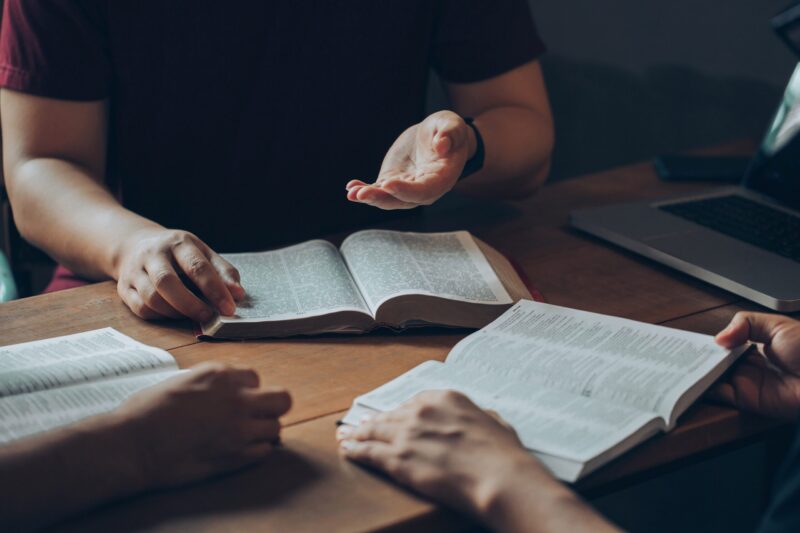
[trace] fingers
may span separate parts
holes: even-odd
[[[267,442],[262,442],[250,445],[245,448],[242,454],[242,459],[245,463],[245,467],[248,464],[252,464],[260,461],[267,457],[274,449],[274,444]]]
[[[711,400],[720,403],[730,405],[735,405],[736,396],[733,385],[729,383],[721,383],[709,390],[707,397]]]
[[[714,401],[747,410],[757,409],[763,391],[761,391],[767,370],[766,360],[760,354],[754,353],[737,364],[727,381],[719,383],[707,393],[708,398]]]
[[[153,286],[159,295],[173,308],[185,316],[202,323],[207,322],[213,318],[214,314],[212,309],[190,291],[184,284],[172,266],[162,257],[154,257],[145,265],[145,269]]]
[[[763,313],[738,312],[727,327],[716,336],[716,341],[722,346],[726,348],[731,349],[742,345],[749,341],[757,343],[769,344],[777,327],[789,319],[782,316]]]
[[[400,426],[395,424],[378,419],[365,422],[356,427],[350,426],[341,426],[337,429],[336,438],[341,442],[346,440],[369,441],[378,441],[386,443],[391,443],[397,438],[400,432]]]
[[[206,362],[193,367],[189,376],[189,380],[193,379],[202,382],[214,384],[235,389],[248,388],[250,389],[259,387],[260,379],[258,373],[249,368],[241,368],[231,367],[218,362]]]
[[[246,391],[244,395],[251,416],[267,418],[276,418],[286,413],[291,407],[292,402],[290,394],[287,391],[278,389],[258,391]]]
[[[168,317],[159,313],[148,306],[143,300],[136,288],[130,286],[124,287],[118,286],[118,293],[120,297],[135,315],[145,320],[161,320]]]
[[[146,273],[143,269],[134,281],[133,288],[135,289],[145,306],[154,311],[159,315],[166,318],[181,318],[183,315],[166,302],[160,294],[156,290]]]
[[[191,243],[187,243],[176,247],[174,251],[174,257],[177,264],[194,284],[199,288],[202,293],[223,315],[230,316],[235,314],[236,307],[234,298],[218,271],[209,259],[198,247]]]
[[[504,419],[502,417],[499,413],[493,410],[486,410],[486,412],[490,417],[504,428],[515,433],[517,431]]]
[[[264,443],[278,443],[281,429],[281,423],[276,419],[251,418],[247,423],[245,430],[245,439],[248,444],[253,445]]]
[[[398,179],[389,180],[381,184],[381,189],[396,199],[401,201],[418,205],[430,204],[437,200],[447,192],[448,188],[443,180],[437,180],[435,176],[422,176],[421,179],[413,181]]]
[[[238,368],[228,367],[216,362],[208,362],[197,366],[192,369],[189,379],[195,379],[222,386],[223,388],[244,389],[240,393],[245,404],[248,416],[264,418],[276,418],[286,413],[291,407],[291,397],[286,390],[274,388],[261,390],[252,390],[258,388],[260,381],[258,374],[254,370],[247,368]]]
[[[256,388],[259,386],[260,380],[259,376],[253,369],[231,368],[226,369],[226,374],[230,382],[234,387],[243,388]]]
[[[240,301],[244,299],[246,295],[246,291],[242,285],[239,271],[230,263],[215,252],[209,249],[207,254],[212,264],[221,277],[224,283],[233,297],[235,301]]]
[[[410,209],[418,207],[418,204],[403,201],[393,196],[379,186],[365,185],[357,185],[348,190],[347,197],[350,201],[368,204],[385,210]]]
[[[353,440],[343,440],[340,444],[340,449],[343,455],[349,459],[365,465],[385,471],[391,474],[394,469],[391,466],[394,460],[394,453],[390,445],[383,442],[371,441],[366,442]]]
[[[370,185],[365,182],[360,180],[351,180],[351,181],[347,183],[346,188],[347,191],[355,187],[364,187]]]

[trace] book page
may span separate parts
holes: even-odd
[[[234,320],[262,321],[267,320],[289,320],[304,317],[321,315],[339,311],[356,311],[371,314],[336,247],[326,241],[316,240],[270,252],[224,255],[240,272],[242,284],[247,292],[247,298],[238,304],[236,318],[221,317],[223,322]]]
[[[387,299],[408,294],[423,294],[467,302],[490,304],[510,304],[512,300],[483,254],[467,232],[422,234],[375,230],[357,232],[345,240],[341,247],[342,254],[362,294],[374,313]]]
[[[583,462],[593,458],[612,447],[656,418],[653,413],[647,413],[626,406],[588,398],[555,388],[530,385],[499,374],[481,372],[449,364],[429,361],[375,390],[356,399],[355,404],[370,409],[381,411],[393,410],[421,392],[429,390],[455,390],[463,393],[482,408],[495,410],[516,430],[524,446],[530,450]]]
[[[448,356],[448,363],[480,373],[484,372],[536,386],[553,387],[589,398],[597,398],[658,414],[668,423],[677,398],[729,356],[729,352],[717,345],[712,337],[633,321],[528,301],[521,301],[493,323],[459,343]]]
[[[145,345],[110,328],[107,328],[78,334],[19,344],[0,348],[0,397],[37,391],[136,373],[177,369],[177,364],[170,354],[162,350]]]
[[[85,383],[56,389],[0,398],[0,444],[70,424],[95,415],[111,411],[119,406],[133,394],[187,371],[165,370],[160,372],[155,372],[96,382]]]

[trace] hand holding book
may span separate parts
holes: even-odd
[[[726,382],[720,384],[711,391],[711,397],[745,410],[767,416],[795,420],[800,416],[800,322],[785,316],[771,314],[742,312],[736,315],[728,327],[717,335],[717,342],[728,348],[750,342],[763,345],[762,351],[753,351],[744,358]]]

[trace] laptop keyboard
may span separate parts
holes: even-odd
[[[682,203],[659,206],[662,210],[763,249],[793,260],[800,263],[800,217],[791,215],[737,195],[732,195]]]

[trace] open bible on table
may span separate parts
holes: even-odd
[[[487,327],[469,336],[454,347],[444,362],[428,361],[370,393],[357,398],[342,423],[357,425],[363,416],[394,409],[424,390],[454,390],[462,392],[483,408],[495,410],[515,428],[524,446],[532,452],[560,479],[571,482],[585,476],[658,432],[671,430],[679,417],[747,348],[729,351],[720,347],[709,336],[529,301],[521,301]]]
[[[533,297],[508,260],[497,251],[464,231],[449,233],[408,233],[380,230],[366,230],[350,235],[338,249],[328,241],[316,240],[270,252],[225,255],[239,271],[248,296],[238,307],[235,317],[218,316],[200,328],[201,335],[219,338],[244,338],[277,337],[326,333],[363,333],[382,326],[398,329],[427,325],[480,328],[492,321],[520,299]]]
[[[88,417],[113,410],[138,391],[154,385],[181,373],[174,358],[166,351],[145,345],[109,327],[83,333],[14,345],[0,347],[0,444],[69,424]]]

